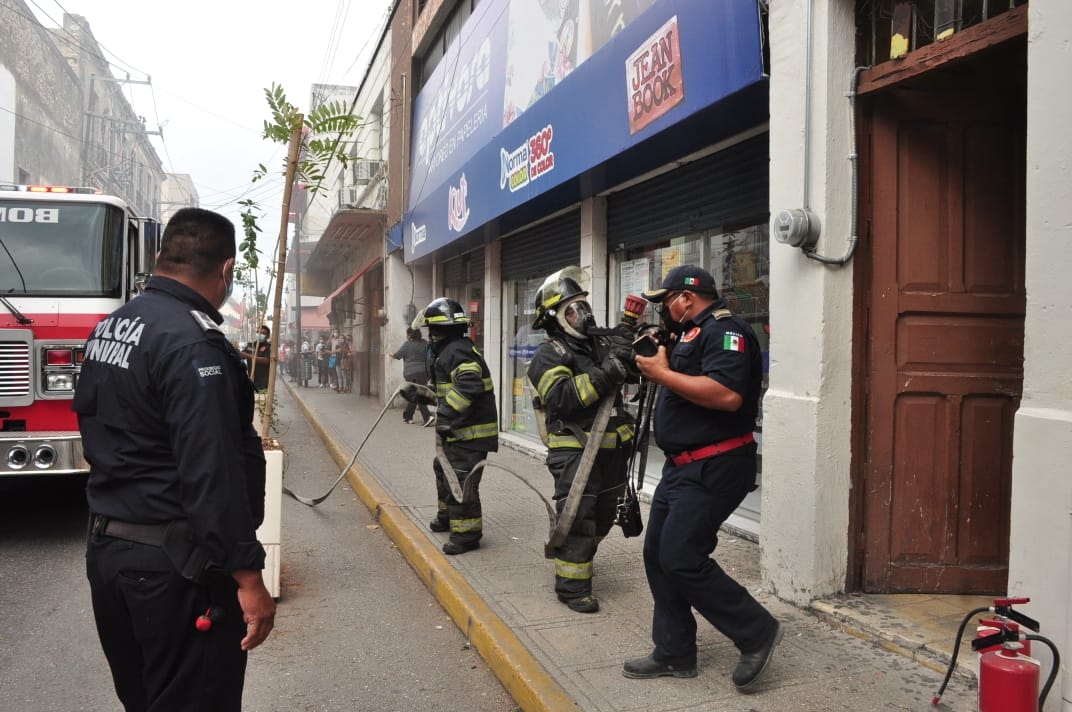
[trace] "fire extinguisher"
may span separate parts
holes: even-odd
[[[995,613],[997,618],[980,620],[980,631],[991,629],[997,631],[990,634],[981,634],[972,641],[972,650],[981,651],[979,674],[979,712],[1040,712],[1060,666],[1059,654],[1055,645],[1045,637],[1034,634],[1022,634],[1020,626],[1038,632],[1039,622],[1013,609],[1012,605],[1030,602],[1028,598],[997,598],[991,607],[978,608],[968,613],[959,626],[950,663],[943,681],[931,704],[937,706],[953,672],[965,628],[972,617],[980,613]],[[1038,641],[1050,648],[1053,658],[1052,668],[1044,686],[1039,693],[1040,663],[1024,653],[1025,645],[1021,641]]]

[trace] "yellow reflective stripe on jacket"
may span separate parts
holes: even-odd
[[[468,519],[450,519],[450,529],[452,533],[465,533],[477,531],[482,531],[482,518],[472,518]]]
[[[612,449],[618,447],[619,443],[623,444],[631,440],[633,436],[633,427],[628,424],[624,424],[615,431],[604,433],[599,449]],[[550,434],[548,440],[547,447],[556,448],[566,448],[583,449],[583,445],[579,439],[570,433]]]
[[[592,383],[590,376],[585,372],[574,377],[574,383],[577,390],[580,401],[585,406],[589,406],[597,402],[600,398],[599,394]]]
[[[593,578],[593,562],[581,562],[583,563],[569,562],[555,557],[554,562],[556,575],[564,578],[578,580],[587,580]]]
[[[447,442],[465,441],[488,437],[497,437],[499,432],[498,423],[494,422],[468,426],[454,430],[456,437],[448,437]]]
[[[448,405],[457,412],[462,413],[468,409],[472,405],[472,401],[468,398],[465,397],[455,389],[450,389],[445,395],[445,400]]]
[[[567,366],[556,366],[544,372],[536,385],[538,394],[542,400],[546,401],[548,395],[555,383],[560,380],[567,379],[572,377],[572,372]]]

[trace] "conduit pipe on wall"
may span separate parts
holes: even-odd
[[[857,67],[853,72],[847,96],[849,100],[849,133],[851,144],[851,149],[849,154],[851,182],[850,193],[851,199],[850,216],[851,224],[848,250],[843,256],[835,258],[822,255],[811,249],[804,252],[806,257],[827,265],[842,266],[852,259],[858,240],[858,150],[855,123],[855,102],[859,77],[866,67]],[[808,38],[808,91],[810,96],[811,57],[810,46],[812,41]],[[808,197],[807,179],[808,171],[806,166],[805,181],[805,205],[808,205]],[[810,141],[810,134],[805,135],[805,152]],[[810,12],[811,0],[809,0],[808,22],[810,26]],[[806,127],[809,121],[805,118]],[[810,114],[810,100],[808,110]]]

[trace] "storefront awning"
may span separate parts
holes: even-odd
[[[385,239],[386,213],[378,210],[345,208],[336,211],[308,257],[303,254],[303,270],[329,272],[338,264],[354,254],[356,249],[368,242],[381,247]]]
[[[355,282],[373,268],[382,262],[382,258],[378,257],[371,260],[346,279],[329,295],[324,300],[317,308],[317,314],[322,316],[326,315],[332,311],[332,305],[334,298],[351,286]]]
[[[405,263],[426,259],[449,244],[475,236],[479,240],[486,225],[497,234],[517,211],[531,211],[535,219],[685,157],[730,136],[765,123],[769,116],[761,15],[756,0],[683,0],[631,3],[590,3],[601,8],[598,16],[585,16],[591,36],[588,43],[562,40],[560,27],[574,28],[573,21],[551,25],[541,20],[540,4],[526,0],[482,0],[413,101],[413,147],[407,208],[402,222]],[[482,92],[456,92],[456,69],[487,71]],[[553,72],[548,60],[530,47],[552,46]],[[575,16],[584,3],[564,3]]]

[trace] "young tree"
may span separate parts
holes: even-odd
[[[263,138],[276,143],[289,145],[284,167],[284,193],[278,241],[278,254],[274,271],[277,276],[285,274],[287,236],[292,192],[295,182],[304,183],[313,195],[321,190],[329,167],[336,161],[345,168],[351,159],[347,152],[348,138],[361,124],[361,118],[353,113],[354,105],[339,101],[326,102],[315,107],[307,116],[288,101],[282,87],[274,84],[265,93],[272,119],[264,122]],[[275,279],[272,314],[273,328],[272,355],[261,432],[267,436],[272,420],[272,408],[276,379],[276,363],[280,340],[279,321],[282,297],[282,279]],[[253,211],[254,203],[244,200],[243,226],[246,239],[242,244],[242,253],[247,264],[257,265],[256,237],[259,231]],[[261,163],[253,174],[253,182],[266,178],[270,171]]]

